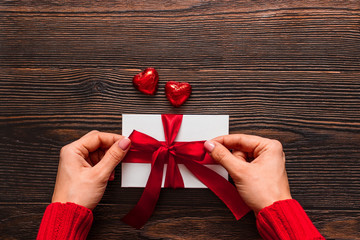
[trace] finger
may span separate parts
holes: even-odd
[[[104,156],[105,152],[101,149],[98,149],[97,151],[90,153],[89,161],[88,161],[91,165],[92,167],[96,165]],[[115,177],[115,171],[113,171],[110,176],[109,179],[109,181],[113,181]]]
[[[226,135],[222,136],[212,139],[212,140],[222,144],[223,145],[228,148],[231,149],[242,151],[250,153],[254,153],[254,157],[257,157],[261,151],[261,150],[265,148],[268,143],[272,140],[265,138],[264,138],[257,136],[241,134],[232,134],[230,135]]]
[[[233,156],[234,156],[245,162],[248,160],[247,154],[241,151],[237,150],[233,150],[232,152]]]
[[[239,172],[243,170],[246,166],[246,161],[244,158],[242,159],[236,157],[224,146],[220,143],[215,141],[210,140],[212,141],[207,141],[203,144],[208,151],[212,158],[224,167],[229,173],[233,178],[237,176]]]
[[[97,131],[91,131],[76,141],[72,143],[76,148],[80,150],[84,157],[85,159],[89,154],[89,153],[93,152],[100,148],[106,149],[110,147],[117,141],[122,138],[124,137],[122,136],[117,134],[101,132]]]
[[[98,154],[96,150],[95,152],[91,152],[89,155],[89,157],[85,160],[92,166],[97,165],[95,164],[99,161],[98,156]]]
[[[90,153],[90,157],[89,157],[93,167],[94,166],[103,158],[103,157],[105,153],[104,152],[102,149],[99,149],[94,152],[92,152]]]
[[[97,165],[93,167],[100,171],[108,177],[110,177],[111,173],[113,172],[115,168],[121,161],[125,156],[129,148],[131,143],[130,139],[126,138],[124,138],[114,143],[107,151],[104,156]]]

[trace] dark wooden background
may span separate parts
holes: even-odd
[[[360,239],[360,23],[360,1],[311,1],[261,0],[255,1],[165,0],[161,1],[129,0],[80,1],[0,0],[0,239],[35,239],[42,215],[51,198],[57,169],[59,149],[92,129],[121,133],[121,113],[230,114],[230,133],[247,133],[278,139],[283,143],[287,159],[287,168],[293,197],[300,202],[321,233],[329,239]],[[142,189],[121,189],[120,184],[120,167],[118,167],[116,181],[110,183],[101,204],[94,210],[95,220],[88,239],[259,239],[252,213],[237,222],[224,205],[208,189],[163,190],[154,215],[142,230],[134,230],[119,220],[139,199]],[[131,78],[143,68],[153,66],[160,74],[159,92],[154,96],[145,96],[133,88]],[[186,81],[192,84],[193,92],[189,100],[179,109],[172,108],[164,96],[164,85],[168,80]]]

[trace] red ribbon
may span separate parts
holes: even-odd
[[[221,176],[212,170],[202,165],[205,164],[215,164],[214,160],[207,154],[204,148],[204,141],[182,142],[174,142],[180,128],[182,121],[182,115],[166,114],[161,116],[165,134],[166,142],[161,142],[143,133],[134,130],[129,137],[131,140],[131,147],[128,152],[124,162],[139,163],[152,163],[152,168],[148,180],[142,195],[136,206],[122,219],[124,222],[138,229],[142,227],[148,220],[152,214],[159,197],[161,188],[164,164],[167,163],[167,169],[164,187],[171,188],[184,188],[183,180],[177,164],[184,164],[197,178],[220,198],[227,206],[231,211],[237,220],[238,220],[250,211],[249,207],[245,204],[234,186]]]

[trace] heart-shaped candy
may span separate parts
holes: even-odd
[[[143,72],[139,73],[133,77],[133,86],[141,92],[148,95],[154,95],[157,90],[158,86],[159,76],[157,72],[154,68],[146,68]]]
[[[192,89],[190,84],[186,82],[182,82],[168,81],[165,86],[165,90],[166,96],[170,102],[174,107],[180,107],[189,97],[191,93]]]

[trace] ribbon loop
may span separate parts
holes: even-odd
[[[167,164],[167,167],[164,186],[168,188],[184,188],[184,183],[177,163],[183,163],[196,177],[219,197],[228,207],[232,212],[237,220],[250,211],[249,207],[243,201],[234,186],[215,172],[202,164],[214,164],[214,161],[206,152],[203,145],[205,141],[183,142],[174,142],[181,126],[182,119],[182,115],[167,114],[169,115],[161,115],[163,124],[166,142],[161,142],[145,134],[135,131],[128,137],[133,141],[124,162],[145,163],[152,163],[151,171],[143,193],[138,203],[122,220],[126,223],[138,229],[142,227],[150,217],[154,209],[160,194],[164,165]]]
[[[183,116],[182,115],[168,114],[163,114],[162,116],[161,114],[164,130],[166,143],[170,146],[172,145],[179,131],[181,124]]]

